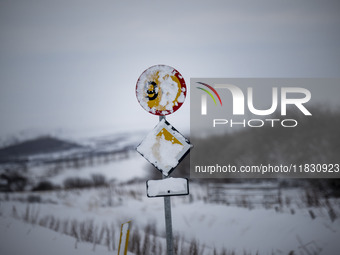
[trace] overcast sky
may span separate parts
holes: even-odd
[[[27,130],[36,130],[47,133],[60,132],[82,133],[90,131],[94,133],[140,129],[150,130],[158,123],[158,118],[148,113],[139,106],[135,94],[136,80],[145,69],[156,64],[166,64],[174,67],[183,75],[189,87],[191,77],[339,77],[340,67],[340,5],[338,1],[285,0],[281,1],[149,1],[75,0],[0,0],[0,139]],[[189,132],[189,101],[187,100],[182,108],[167,119],[180,131]]]

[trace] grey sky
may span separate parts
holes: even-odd
[[[149,114],[139,106],[134,93],[137,79],[146,68],[156,64],[165,64],[175,67],[184,77],[189,87],[190,77],[338,77],[340,69],[340,4],[336,1],[253,1],[158,1],[60,0],[56,1],[36,0],[0,0],[0,138],[29,129],[52,132],[58,129],[79,133],[89,130],[115,130],[152,129],[159,119]],[[189,101],[168,119],[180,132],[188,131],[189,121]]]

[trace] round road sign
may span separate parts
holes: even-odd
[[[136,87],[136,93],[137,99],[142,107],[151,114],[165,116],[173,113],[181,107],[184,102],[186,95],[187,90],[185,82],[181,74],[175,69],[169,66],[163,65],[156,65],[147,69],[142,73],[137,82]]]

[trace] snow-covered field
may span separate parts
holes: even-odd
[[[29,224],[13,218],[11,217],[0,217],[0,253],[5,255],[6,254],[41,254],[58,255],[62,254],[75,255],[98,254],[98,255],[117,254],[116,250],[109,252],[107,248],[100,245],[96,246],[93,250],[93,245],[89,243],[83,243],[75,244],[75,240],[71,237],[40,226]],[[132,252],[127,254],[132,255]]]
[[[255,205],[254,209],[205,203],[206,185],[192,184],[190,188],[191,196],[172,198],[172,214],[174,235],[178,237],[180,245],[184,247],[181,254],[191,254],[190,247],[195,239],[201,254],[213,254],[215,248],[219,253],[224,248],[230,253],[234,251],[238,254],[258,254],[308,254],[336,255],[340,249],[340,219],[331,220],[326,207],[308,208],[301,205],[291,204],[278,210],[274,208],[265,209],[260,205]],[[55,254],[71,254],[86,253],[113,254],[101,243],[93,252],[93,245],[80,242],[75,249],[76,238],[52,231],[34,224],[28,224],[23,221],[36,221],[37,224],[48,216],[61,222],[76,220],[80,222],[93,221],[95,226],[113,225],[116,232],[114,239],[117,248],[118,244],[120,224],[132,220],[133,228],[143,232],[150,226],[154,227],[159,245],[165,250],[164,237],[164,215],[162,198],[146,198],[145,183],[118,184],[111,187],[64,191],[25,193],[18,193],[7,195],[2,194],[0,206],[1,220],[1,239],[0,254],[21,254],[25,250],[27,254],[48,254],[49,249],[53,249]],[[339,200],[334,205],[339,216]],[[146,254],[162,254],[150,252]],[[310,217],[312,210],[314,217]]]
[[[133,254],[148,254],[160,255],[165,254],[165,230],[163,198],[147,198],[145,170],[146,160],[133,151],[128,157],[109,162],[75,169],[64,168],[52,176],[43,176],[44,168],[33,168],[31,173],[40,178],[46,178],[55,184],[62,185],[64,180],[71,177],[89,178],[94,174],[101,174],[108,180],[112,180],[109,186],[93,188],[32,192],[0,193],[0,255],[23,254],[31,255],[48,254],[117,254],[120,226],[127,221],[132,221],[129,249]],[[281,190],[281,203],[267,204],[248,194],[242,197],[242,203],[218,204],[209,201],[209,185],[190,182],[190,196],[172,197],[172,215],[175,249],[177,255],[192,254],[210,255],[235,254],[266,254],[337,255],[340,250],[340,199],[319,200],[316,206],[307,203],[302,188],[289,188]],[[242,185],[230,185],[228,189],[229,198],[241,192]],[[126,182],[131,179],[140,180],[133,182]]]

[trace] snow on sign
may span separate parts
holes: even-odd
[[[173,178],[169,177],[171,178],[167,178],[159,180],[151,180],[147,181],[147,196],[150,197],[173,196],[188,195],[189,193],[188,179],[184,178]]]
[[[171,114],[180,108],[184,102],[186,95],[187,90],[186,85],[184,79],[180,73],[175,69],[169,66],[163,65],[156,65],[147,69],[142,73],[137,82],[136,87],[136,93],[137,99],[142,107],[147,111],[152,114],[162,116],[166,115]]]
[[[163,118],[157,125],[143,140],[137,147],[136,150],[153,165],[159,170],[164,174],[162,175],[168,176],[179,163],[186,155],[189,151],[192,146],[186,138],[182,135]]]

